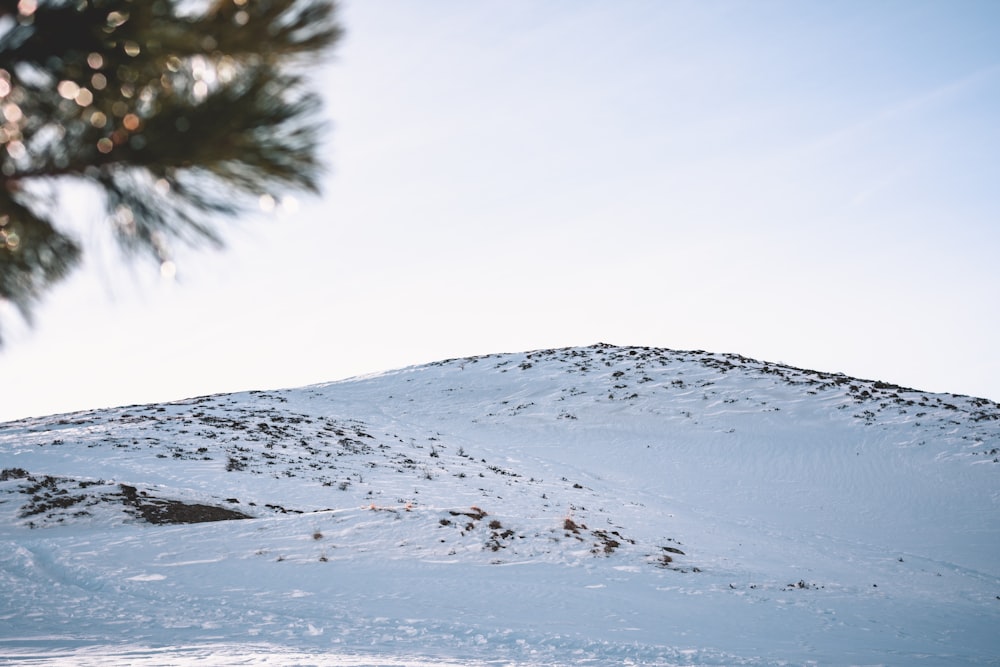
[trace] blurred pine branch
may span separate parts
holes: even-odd
[[[45,193],[68,178],[89,183],[102,192],[107,220],[126,249],[151,254],[161,262],[169,261],[171,242],[221,244],[218,219],[238,213],[261,196],[292,190],[318,192],[322,165],[318,155],[320,98],[294,70],[325,55],[341,35],[331,0],[218,0],[200,3],[186,0],[0,0],[0,299],[12,302],[28,320],[36,301],[80,261],[81,244],[58,228],[60,210]]]

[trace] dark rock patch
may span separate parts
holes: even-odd
[[[185,524],[253,518],[244,513],[224,507],[152,498],[130,485],[120,484],[123,502],[135,515],[151,524]]]

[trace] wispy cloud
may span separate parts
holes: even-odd
[[[915,94],[883,108],[863,119],[828,133],[809,142],[802,148],[804,153],[821,152],[856,139],[886,124],[903,119],[936,104],[953,100],[966,92],[1000,76],[1000,63],[996,63],[955,79],[945,84]]]

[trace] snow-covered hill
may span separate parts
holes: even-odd
[[[0,664],[607,665],[856,664],[985,665],[1000,661],[1000,405],[984,399],[931,393],[722,354],[598,346],[459,359],[302,389],[244,393],[16,421],[0,427]]]

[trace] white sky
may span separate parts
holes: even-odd
[[[0,420],[94,407],[176,399],[217,392],[297,386],[458,356],[602,342],[727,352],[911,386],[1000,399],[1000,307],[1000,2],[895,1],[495,1],[354,0],[341,6],[346,36],[333,62],[316,73],[328,97],[330,172],[322,199],[301,199],[298,210],[233,226],[227,252],[181,252],[176,282],[158,282],[155,266],[118,267],[101,252],[43,303],[33,330],[11,329],[0,357]]]

